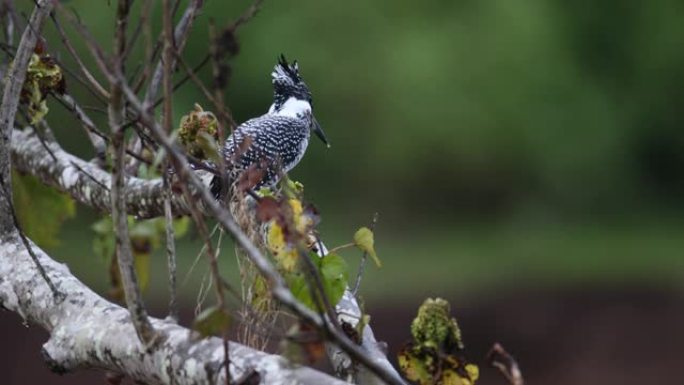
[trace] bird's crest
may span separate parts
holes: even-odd
[[[295,61],[291,64],[287,62],[286,58],[281,53],[278,63],[276,64],[272,73],[272,81],[274,89],[274,109],[279,109],[288,98],[293,97],[300,100],[311,102],[311,94],[307,86],[299,73],[298,63]]]
[[[302,82],[302,79],[299,73],[297,61],[296,60],[291,64],[288,63],[284,55],[282,53],[277,64],[276,64],[272,73],[272,80],[274,85],[289,86],[293,87]]]

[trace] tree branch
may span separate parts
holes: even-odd
[[[135,268],[126,212],[125,192],[125,105],[120,82],[111,82],[110,97],[108,108],[109,125],[112,132],[113,183],[111,189],[112,220],[114,227],[117,260],[123,288],[125,295],[125,300],[138,336],[148,347],[157,342],[160,336],[153,327],[148,318],[147,312],[144,306]],[[123,72],[123,54],[125,50],[126,36],[125,32],[130,8],[129,0],[119,0],[117,10],[116,28],[114,44],[115,48],[114,67],[117,72]]]
[[[85,161],[66,152],[56,142],[47,142],[44,147],[36,134],[28,129],[24,131],[14,130],[11,152],[14,166],[18,171],[36,176],[44,183],[72,196],[76,201],[102,211],[111,211],[111,199],[110,190],[112,178],[110,173],[99,168],[93,164]],[[126,190],[125,199],[127,212],[140,218],[150,218],[164,215],[164,187],[161,179],[146,180],[130,177],[126,179]],[[188,204],[181,196],[173,196],[171,200],[172,211],[176,216],[190,213]],[[54,155],[57,160],[53,160],[50,153]]]
[[[225,373],[221,366],[224,360],[222,339],[216,338],[195,340],[191,331],[172,322],[151,318],[152,325],[168,337],[152,352],[147,353],[136,335],[127,310],[103,299],[71,275],[66,266],[56,262],[35,245],[31,246],[50,278],[67,298],[61,302],[56,302],[49,288],[38,272],[17,234],[13,233],[0,237],[0,305],[43,327],[52,335],[43,348],[43,355],[51,370],[62,373],[82,368],[98,368],[118,372],[145,383],[156,384],[220,384],[225,382]],[[342,385],[346,383],[306,367],[298,367],[279,356],[271,355],[231,342],[230,347],[230,369],[233,378],[240,378],[255,370],[263,384],[289,383]]]

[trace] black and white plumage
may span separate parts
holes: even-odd
[[[308,145],[311,131],[317,134],[321,140],[329,146],[328,142],[320,126],[312,114],[312,99],[310,91],[300,76],[297,61],[290,65],[282,54],[272,73],[272,81],[274,89],[274,101],[266,114],[249,120],[237,127],[224,144],[223,153],[228,169],[228,185],[236,181],[245,170],[259,170],[260,179],[252,187],[255,191],[262,187],[274,186],[282,172],[287,172],[294,168],[303,157]],[[211,182],[213,194],[220,197],[222,184],[217,176]]]

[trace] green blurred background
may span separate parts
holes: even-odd
[[[300,61],[301,70],[314,95],[315,112],[334,145],[329,149],[313,140],[306,157],[291,175],[306,185],[307,196],[323,212],[322,234],[329,245],[346,242],[358,226],[367,224],[375,211],[379,213],[377,244],[386,266],[381,270],[370,269],[364,284],[366,295],[387,300],[408,294],[423,297],[427,292],[483,290],[514,285],[537,286],[582,284],[587,281],[674,283],[684,276],[682,256],[684,225],[684,116],[678,111],[684,99],[684,3],[672,0],[577,2],[551,1],[299,1],[267,1],[257,17],[238,31],[240,53],[231,63],[232,75],[226,100],[238,123],[265,112],[271,101],[270,72],[279,53]],[[184,56],[189,64],[197,64],[208,50],[208,20],[212,17],[219,26],[231,23],[250,3],[246,1],[208,1],[194,28]],[[94,219],[87,209],[79,209],[79,218],[66,224],[64,241],[58,252],[90,276],[107,272],[83,261],[90,258],[88,223]],[[72,0],[64,4],[76,10],[92,33],[110,49],[115,2]],[[78,125],[53,102],[50,119],[63,146],[86,158],[93,156]],[[177,119],[197,102],[210,106],[191,81],[173,99]],[[50,48],[71,68],[76,69],[50,24],[45,31]],[[96,104],[73,78],[68,88],[87,105]],[[134,53],[127,67],[132,71],[141,63],[142,50]],[[89,58],[78,34],[71,34],[75,46]],[[152,288],[163,294],[163,276],[159,274]],[[91,116],[105,127],[105,115],[91,111]],[[154,31],[161,29],[158,12],[153,19]],[[190,260],[196,241],[184,249]],[[200,73],[208,81],[209,67]],[[348,252],[352,264],[359,257]]]
[[[684,113],[684,3],[677,0],[542,1],[468,0],[416,1],[267,1],[257,17],[239,30],[240,53],[231,63],[232,74],[226,99],[238,123],[266,112],[271,102],[270,72],[280,52],[299,61],[302,74],[314,94],[315,113],[333,144],[329,150],[313,139],[306,156],[291,176],[306,185],[306,195],[322,212],[321,233],[330,246],[347,242],[357,227],[368,224],[374,212],[381,214],[375,238],[383,269],[369,268],[361,290],[370,304],[414,307],[427,295],[442,295],[469,303],[481,298],[496,298],[516,292],[539,293],[595,287],[597,292],[648,287],[680,294],[684,275]],[[81,206],[77,218],[65,223],[62,244],[54,251],[79,276],[102,291],[107,289],[107,263],[92,257],[90,225],[97,215]],[[250,3],[246,1],[207,1],[183,56],[190,64],[197,64],[208,50],[208,18],[214,18],[218,26],[230,24]],[[71,0],[64,5],[74,8],[100,41],[110,42],[116,1]],[[53,102],[49,118],[62,146],[86,158],[93,157],[80,127]],[[210,105],[190,82],[174,97],[174,113],[177,119],[195,104]],[[165,296],[164,259],[160,254],[148,297],[161,301]],[[191,235],[180,244],[183,275],[198,252],[200,242]],[[50,50],[76,70],[51,25],[46,30]],[[205,266],[199,267],[191,275],[183,293],[191,304]],[[236,277],[232,247],[226,245],[223,269],[229,277]],[[90,105],[87,92],[68,78],[70,91]],[[131,70],[141,63],[141,52],[135,52],[128,65]],[[344,255],[354,267],[360,255],[349,251]],[[72,41],[82,53],[87,51],[74,33]],[[94,112],[92,116],[105,127],[106,117]],[[156,13],[153,30],[160,30],[161,17]],[[208,67],[200,75],[209,81]]]

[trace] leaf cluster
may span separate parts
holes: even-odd
[[[26,106],[30,120],[30,124],[34,125],[42,121],[49,111],[46,100],[49,93],[54,92],[58,94],[64,94],[66,87],[65,80],[61,69],[50,55],[42,53],[42,49],[38,49],[36,53],[32,54],[27,70],[26,77],[20,96],[20,103]]]
[[[420,307],[418,313],[411,326],[412,341],[402,348],[398,355],[398,361],[401,369],[407,378],[422,385],[474,385],[479,376],[479,370],[477,366],[468,362],[464,356],[464,346],[461,336],[461,332],[455,319],[450,316],[450,304],[442,298],[433,299],[427,298]]]

